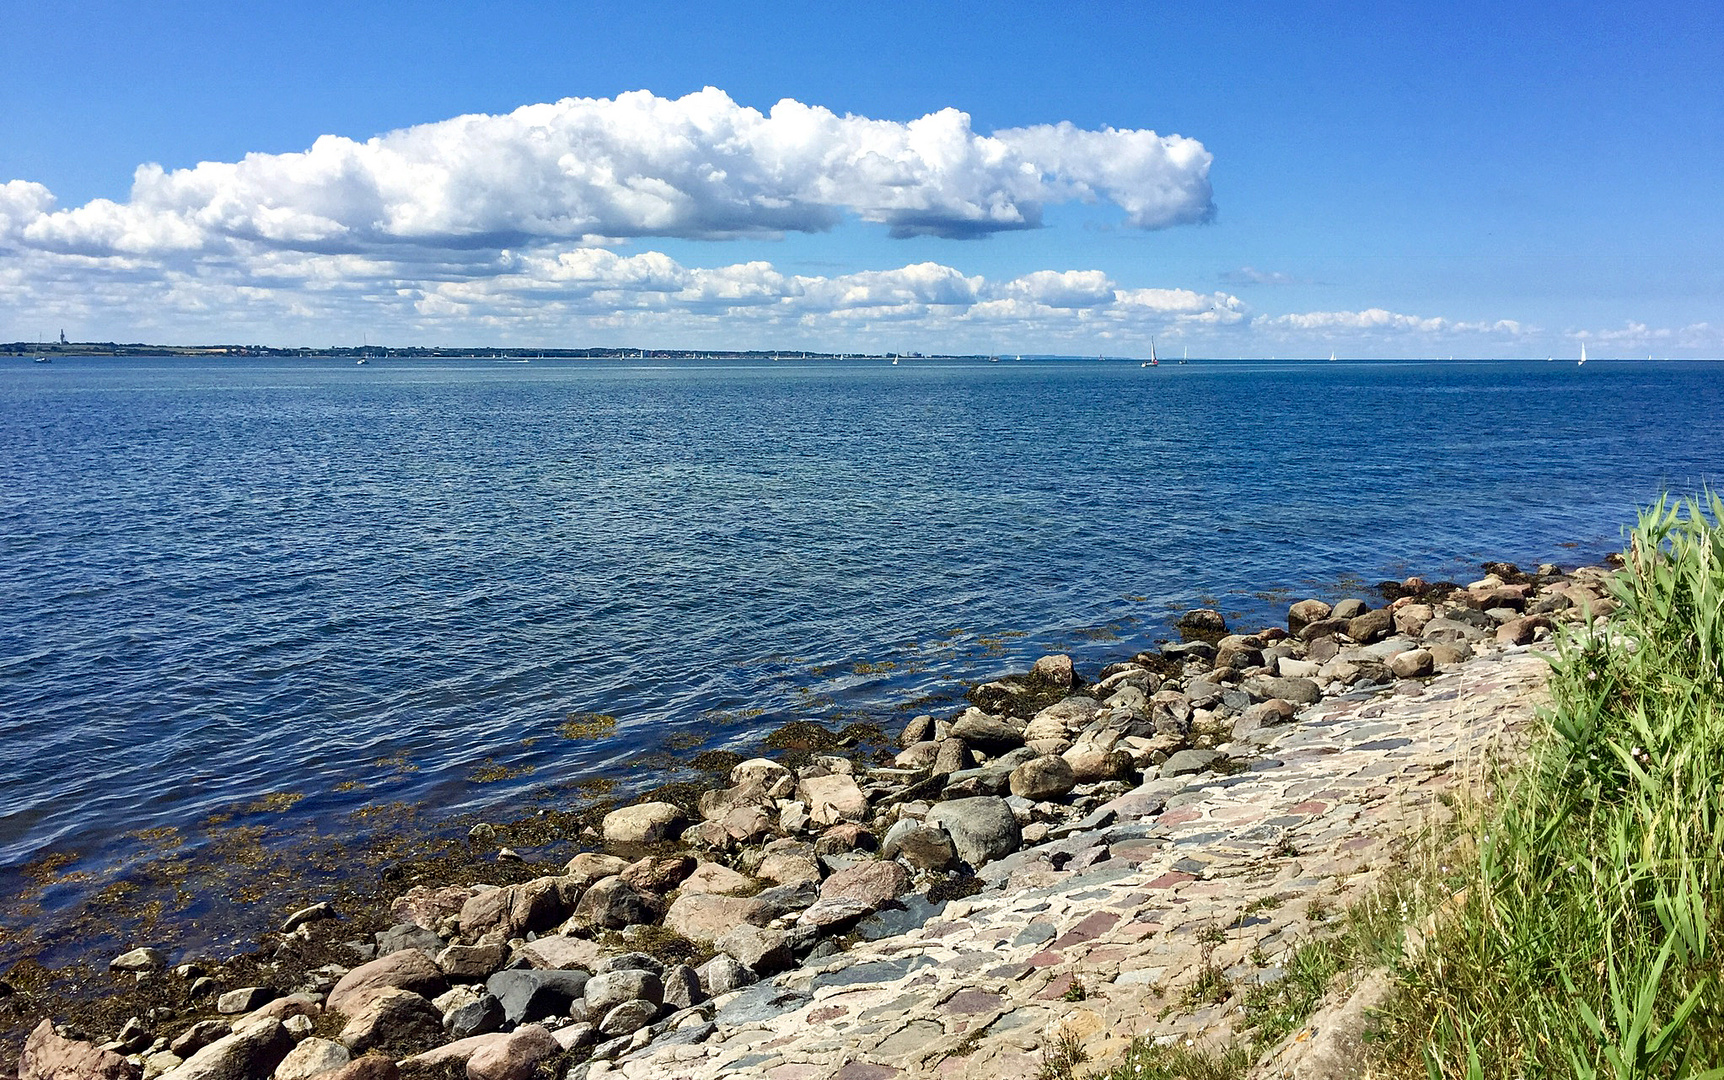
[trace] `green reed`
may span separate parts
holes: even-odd
[[[1724,584],[1724,501],[1710,494],[1701,500],[1662,501],[1640,515],[1610,589],[1618,607],[1608,620],[1563,635],[1552,663],[1552,702],[1525,765],[1495,778],[1495,793],[1475,817],[1468,864],[1426,947],[1399,967],[1399,990],[1385,1019],[1380,1066],[1389,1073],[1431,1077],[1724,1077],[1724,1005],[1719,927],[1724,924]]]

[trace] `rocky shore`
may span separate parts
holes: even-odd
[[[1062,655],[970,690],[968,709],[910,721],[890,762],[821,753],[737,762],[724,785],[680,802],[650,799],[609,812],[570,862],[533,877],[503,848],[492,881],[420,881],[365,916],[324,903],[291,912],[258,953],[223,964],[178,963],[145,945],[115,957],[100,1030],[43,1016],[18,1051],[20,1080],[388,1080],[401,1074],[498,1080],[727,1076],[877,1080],[897,1076],[1034,1076],[1060,1039],[1106,1066],[1136,1037],[1203,1042],[1231,1034],[1246,990],[1278,977],[1277,957],[1370,884],[1410,827],[1441,813],[1437,796],[1472,775],[1487,748],[1528,721],[1545,673],[1534,649],[1562,623],[1608,617],[1607,569],[1487,565],[1483,579],[1464,585],[1409,580],[1383,585],[1377,607],[1357,598],[1291,604],[1286,626],[1233,634],[1215,610],[1191,610],[1180,621],[1186,640],[1084,673]],[[1348,1030],[1326,1020],[1262,1067],[1297,1076]],[[28,993],[9,987],[12,1011],[29,1010]]]

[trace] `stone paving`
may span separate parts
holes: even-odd
[[[1290,725],[1258,731],[1258,746],[1227,748],[1250,763],[1242,773],[1151,780],[1090,816],[1084,828],[983,867],[986,891],[936,907],[925,923],[720,998],[712,1022],[693,1022],[618,1060],[591,1062],[587,1078],[765,1077],[771,1080],[885,1080],[896,1077],[1004,1080],[1035,1077],[1061,1028],[1081,1039],[1093,1069],[1117,1063],[1135,1035],[1163,1041],[1226,1039],[1240,1015],[1239,996],[1191,1011],[1179,1003],[1208,960],[1238,987],[1276,975],[1275,960],[1313,932],[1326,910],[1338,913],[1376,883],[1410,835],[1447,814],[1437,796],[1477,780],[1492,751],[1512,744],[1543,700],[1548,665],[1531,647],[1484,654],[1423,684],[1403,684],[1400,694],[1329,699],[1306,709]]]

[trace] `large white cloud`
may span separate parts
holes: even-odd
[[[0,241],[62,252],[172,256],[262,248],[333,253],[409,248],[500,248],[585,237],[724,237],[826,230],[849,214],[888,227],[894,235],[974,236],[1039,226],[1044,204],[1078,200],[1112,202],[1133,226],[1152,230],[1211,217],[1210,153],[1193,139],[1141,130],[1083,130],[1066,123],[977,133],[968,115],[948,108],[905,123],[848,115],[786,99],[764,114],[709,88],[674,100],[639,91],[608,99],[574,98],[522,107],[504,115],[469,115],[399,130],[363,141],[324,135],[303,153],[263,154],[169,171],[149,163],[136,170],[130,198],[56,210],[45,187],[14,182],[0,192]]]

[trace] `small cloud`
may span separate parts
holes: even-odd
[[[1245,266],[1236,270],[1228,271],[1219,275],[1219,280],[1225,284],[1234,285],[1287,285],[1312,284],[1309,280],[1297,278],[1279,271],[1263,271],[1250,266]]]

